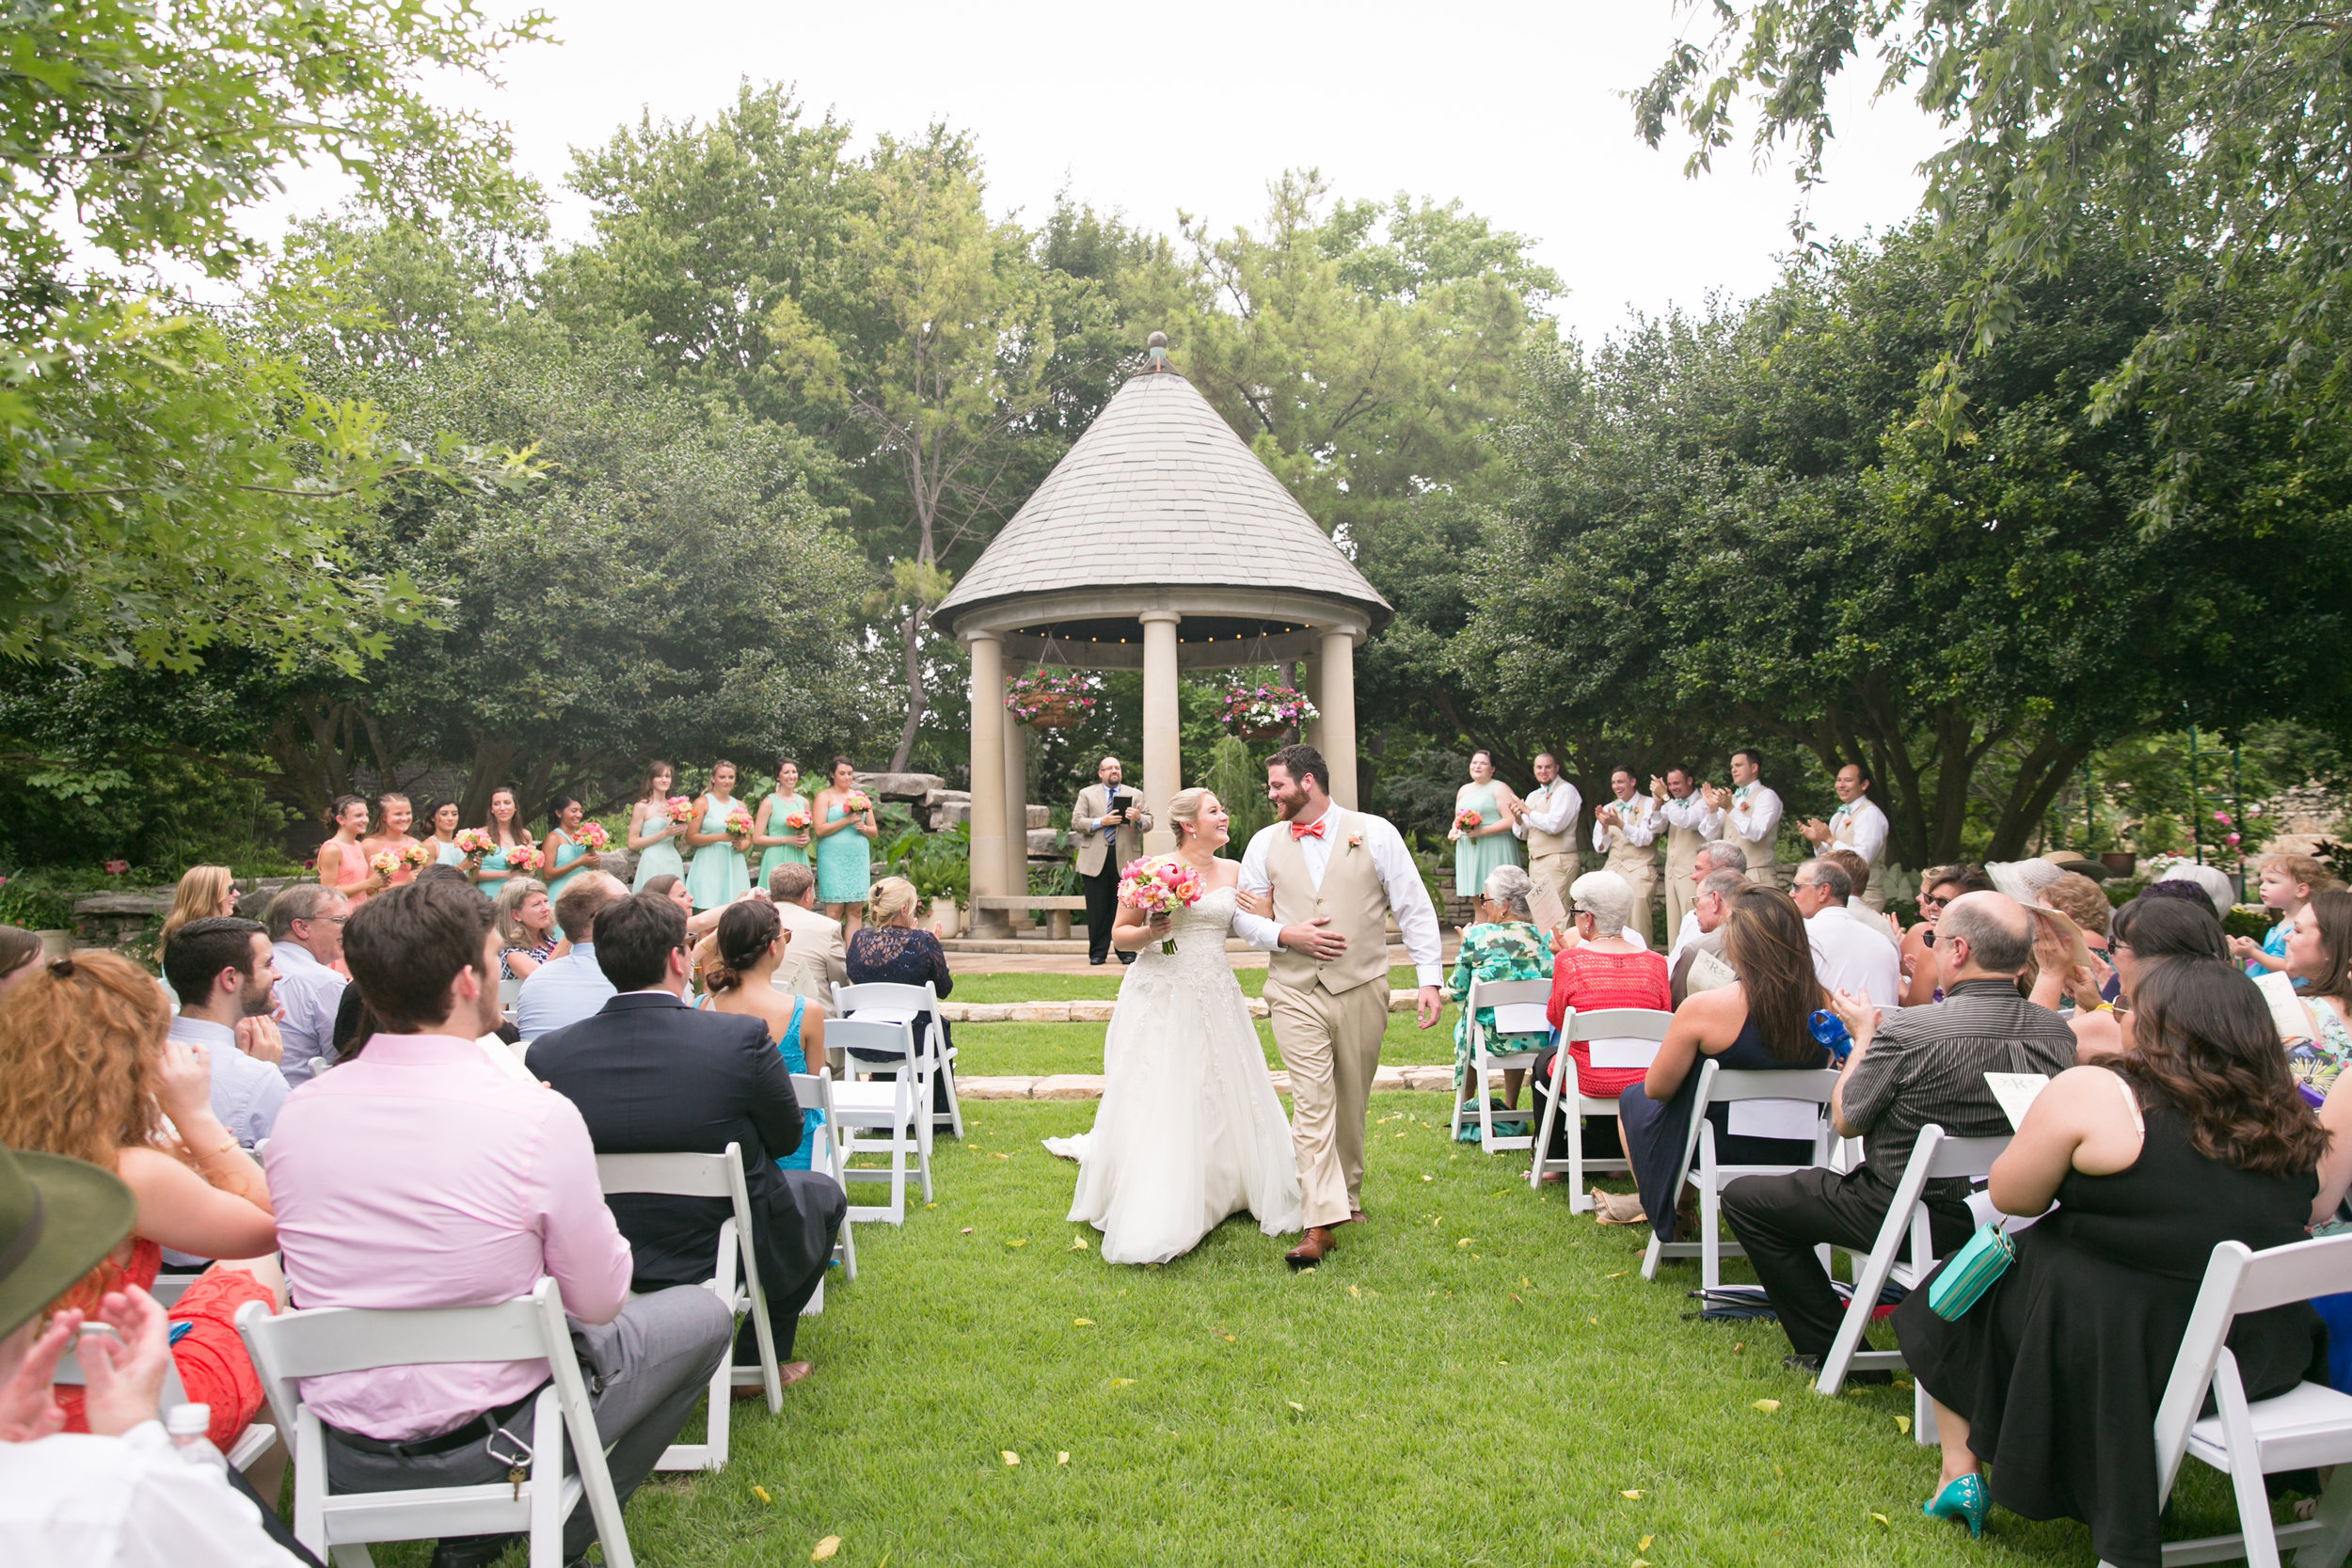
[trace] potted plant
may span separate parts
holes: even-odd
[[[1269,739],[1315,721],[1320,714],[1307,695],[1292,688],[1277,684],[1235,685],[1228,689],[1219,720],[1231,732],[1246,739]]]
[[[1009,686],[1005,705],[1021,722],[1040,729],[1062,729],[1073,727],[1090,714],[1099,700],[1104,687],[1098,675],[1077,672],[1050,672],[1041,668],[1014,679]]]

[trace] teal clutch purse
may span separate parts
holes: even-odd
[[[1957,1321],[1968,1311],[2008,1267],[2015,1255],[2015,1243],[2001,1227],[2005,1221],[1980,1227],[1956,1255],[1939,1271],[1929,1291],[1929,1308],[1946,1321]]]

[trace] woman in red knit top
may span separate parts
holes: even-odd
[[[1671,1011],[1668,971],[1662,958],[1629,937],[1626,925],[1634,901],[1631,886],[1619,875],[1604,870],[1582,875],[1570,887],[1573,927],[1553,930],[1553,986],[1547,1013],[1555,1031],[1562,1028],[1569,1009],[1586,1012],[1618,1007]],[[1567,1044],[1577,1075],[1575,1093],[1581,1098],[1615,1099],[1627,1085],[1643,1081],[1645,1068],[1594,1068],[1585,1041]],[[1535,1083],[1538,1096],[1549,1094],[1556,1052],[1549,1049],[1537,1058]],[[1555,1119],[1555,1157],[1565,1157],[1565,1136],[1574,1135],[1576,1117],[1571,1111]]]

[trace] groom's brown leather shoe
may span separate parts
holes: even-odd
[[[1307,1229],[1301,1243],[1285,1254],[1285,1259],[1295,1269],[1305,1268],[1317,1263],[1336,1249],[1336,1237],[1328,1227],[1311,1227]]]

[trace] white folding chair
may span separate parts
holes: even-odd
[[[932,1079],[944,1078],[947,1105],[946,1111],[932,1111],[926,1117],[925,1159],[928,1169],[931,1128],[944,1124],[959,1141],[964,1134],[952,1068],[954,1052],[945,1044],[938,996],[931,981],[919,987],[898,983],[873,982],[833,986],[836,1014],[845,1019],[860,1013],[884,1022],[929,1016],[923,1038],[917,1042],[923,1081],[918,1103],[927,1109],[935,1103]]]
[[[732,1366],[732,1355],[723,1358],[711,1380],[707,1401],[706,1440],[701,1444],[672,1443],[656,1464],[657,1470],[723,1469],[729,1456],[731,1389],[736,1386],[763,1386],[771,1414],[780,1412],[782,1384],[763,1288],[757,1269],[754,1226],[739,1144],[730,1143],[723,1153],[691,1152],[602,1154],[596,1157],[600,1188],[607,1198],[625,1194],[730,1199],[733,1213],[719,1226],[713,1275],[706,1284],[729,1308],[739,1324],[747,1312],[753,1317],[759,1364],[750,1368]]]
[[[847,1185],[842,1176],[843,1164],[834,1132],[835,1116],[830,1069],[821,1068],[814,1074],[794,1073],[790,1075],[795,1095],[804,1110],[818,1110],[822,1119],[807,1134],[811,1170],[833,1178],[847,1196]],[[845,1221],[833,1251],[833,1259],[843,1266],[845,1279],[855,1280],[856,1269],[852,1229]],[[803,1316],[816,1316],[823,1310],[824,1287],[821,1278],[817,1291],[803,1310]]]
[[[517,978],[501,978],[500,982],[499,999],[501,1009],[511,1013],[519,995],[523,981]]]
[[[879,1064],[883,1076],[850,1080],[832,1087],[837,1154],[846,1193],[850,1182],[888,1181],[891,1198],[886,1205],[850,1205],[847,1222],[878,1221],[902,1225],[910,1159],[919,1173],[926,1201],[930,1196],[929,1118],[916,1116],[916,1096],[922,1090],[912,1022],[845,1019],[829,1020],[824,1033],[828,1048],[841,1046],[851,1071],[876,1065],[855,1054],[862,1051],[871,1057],[889,1053],[897,1059]],[[883,1153],[891,1157],[888,1170],[858,1168],[850,1162],[860,1153]]]
[[[262,1303],[247,1303],[237,1314],[237,1324],[277,1418],[295,1435],[295,1537],[315,1556],[332,1555],[338,1568],[369,1568],[367,1543],[528,1531],[531,1568],[562,1568],[564,1521],[584,1496],[610,1568],[634,1568],[623,1520],[554,1280],[543,1277],[529,1295],[490,1307],[400,1310],[317,1308],[271,1314]],[[551,1381],[535,1398],[532,1460],[523,1481],[358,1493],[327,1492],[325,1428],[298,1395],[300,1379],[392,1367],[508,1360],[545,1360]]]
[[[248,1424],[230,1446],[224,1458],[240,1472],[250,1472],[278,1443],[278,1428],[258,1420]],[[189,1402],[173,1361],[167,1361],[157,1402],[159,1413]],[[80,1366],[75,1350],[69,1346],[53,1371],[52,1381],[59,1386],[85,1386],[87,1379]],[[159,1276],[156,1291],[150,1292],[167,1308],[199,1275]],[[176,1277],[177,1288],[169,1287]]]
[[[2010,1140],[2009,1135],[1970,1138],[1949,1137],[1939,1124],[1923,1126],[1870,1252],[1855,1263],[1852,1292],[1830,1353],[1824,1356],[1815,1391],[1831,1397],[1839,1394],[1850,1369],[1902,1369],[1906,1364],[1900,1352],[1864,1350],[1864,1337],[1889,1279],[1907,1289],[1915,1288],[1937,1263],[1929,1214],[1920,1197],[1928,1181],[1954,1178],[1983,1179]],[[1937,1442],[1932,1407],[1924,1391],[1915,1387],[1915,1441],[1923,1445]],[[1901,1256],[1906,1236],[1911,1246],[1907,1264]]]
[[[2299,1548],[2296,1563],[2336,1568],[2352,1550],[2352,1396],[2307,1380],[2283,1395],[2249,1403],[2228,1337],[2235,1318],[2317,1296],[2352,1291],[2352,1235],[2337,1235],[2254,1252],[2237,1241],[2221,1242],[2215,1249],[2155,1418],[2159,1508],[2168,1500],[2184,1458],[2192,1456],[2231,1477],[2242,1533],[2164,1544],[2163,1561],[2169,1565],[2243,1559],[2256,1568],[2278,1568],[2282,1549]],[[2274,1526],[2264,1477],[2269,1473],[2334,1465],[2313,1517],[2281,1528]],[[2198,1418],[2209,1391],[2217,1413]]]
[[[1567,1046],[1571,1041],[1586,1043],[1594,1069],[1648,1068],[1673,1018],[1671,1011],[1624,1008],[1580,1011],[1570,1007],[1564,1016],[1546,1107],[1535,1138],[1529,1177],[1531,1188],[1539,1191],[1544,1175],[1564,1169],[1569,1173],[1570,1213],[1590,1210],[1594,1204],[1584,1185],[1588,1170],[1629,1171],[1629,1162],[1619,1158],[1587,1160],[1582,1151],[1581,1119],[1591,1117],[1617,1117],[1616,1099],[1585,1097],[1578,1087],[1578,1069]],[[1565,1134],[1569,1153],[1565,1161],[1548,1156],[1555,1121],[1569,1120]]]
[[[1654,1279],[1661,1261],[1669,1257],[1700,1259],[1702,1289],[1712,1290],[1721,1285],[1721,1261],[1724,1256],[1744,1256],[1744,1248],[1721,1237],[1721,1197],[1725,1183],[1740,1176],[1787,1174],[1807,1165],[1723,1164],[1718,1157],[1713,1123],[1707,1113],[1713,1104],[1728,1104],[1735,1134],[1797,1138],[1810,1134],[1813,1144],[1809,1164],[1826,1164],[1834,1139],[1825,1113],[1838,1076],[1835,1069],[1767,1070],[1723,1069],[1713,1059],[1703,1060],[1678,1179],[1671,1189],[1677,1202],[1686,1182],[1698,1190],[1700,1207],[1697,1240],[1664,1243],[1659,1239],[1655,1219],[1641,1271],[1645,1279]],[[1740,1125],[1743,1117],[1756,1118],[1749,1125]]]
[[[1472,977],[1464,1008],[1470,1055],[1465,1089],[1476,1099],[1481,1149],[1488,1153],[1534,1148],[1532,1135],[1496,1135],[1488,1090],[1491,1077],[1503,1071],[1531,1069],[1537,1054],[1535,1048],[1498,1053],[1489,1049],[1488,1030],[1479,1022],[1480,1008],[1495,1009],[1494,1037],[1535,1033],[1548,1037],[1551,1029],[1546,1012],[1552,985],[1549,979],[1489,981]],[[1465,1101],[1457,1093],[1449,1137],[1457,1137],[1465,1117]]]

